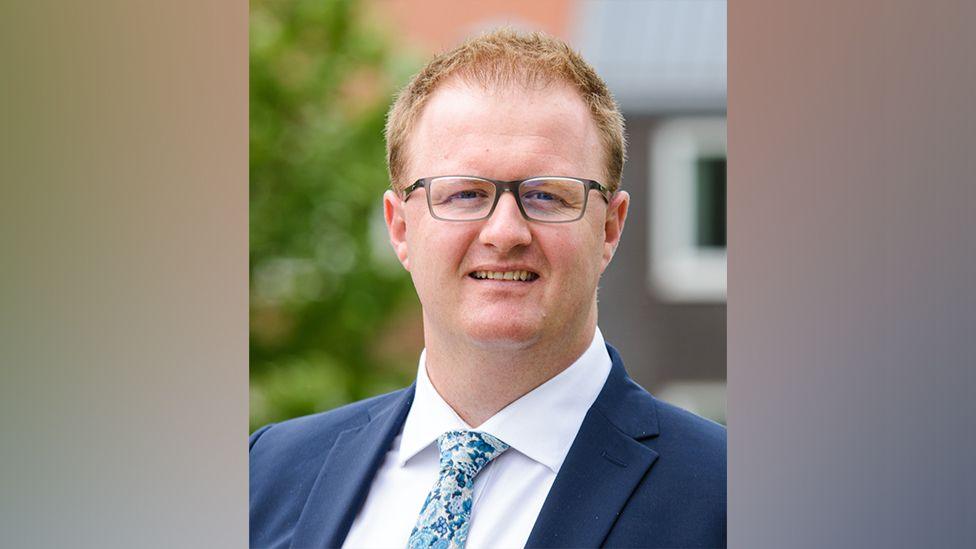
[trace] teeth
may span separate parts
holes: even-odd
[[[511,280],[526,281],[531,279],[534,280],[536,276],[528,271],[522,270],[517,271],[508,271],[504,272],[494,271],[477,271],[473,273],[473,276],[478,279],[505,280]]]

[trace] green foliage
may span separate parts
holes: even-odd
[[[251,427],[294,416],[316,412],[408,383],[415,365],[377,353],[395,315],[415,313],[416,301],[408,278],[391,253],[382,228],[381,195],[388,186],[382,133],[385,113],[395,89],[417,66],[395,54],[385,35],[369,25],[357,2],[342,0],[252,1],[251,6],[250,51],[250,161]],[[418,349],[405,349],[415,361]]]

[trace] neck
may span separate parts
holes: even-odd
[[[575,334],[566,334],[522,346],[500,345],[457,344],[456,340],[445,340],[432,330],[425,329],[426,369],[430,381],[439,394],[469,426],[478,427],[502,409],[571,366],[591,344],[596,326],[595,313]]]

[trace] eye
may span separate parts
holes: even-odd
[[[523,199],[535,200],[548,201],[555,200],[559,200],[558,197],[550,193],[542,191],[533,191],[524,195]]]
[[[484,197],[484,194],[478,191],[474,190],[462,190],[455,193],[446,198],[447,200],[466,199],[475,199]]]

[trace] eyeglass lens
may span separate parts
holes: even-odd
[[[581,181],[572,179],[552,178],[539,178],[525,181],[520,184],[518,192],[519,198],[526,215],[531,219],[550,222],[574,220],[580,217],[586,201],[586,185]],[[437,217],[450,220],[473,220],[482,218],[488,215],[494,202],[497,188],[493,182],[474,178],[436,178],[429,183],[428,190],[432,212]]]

